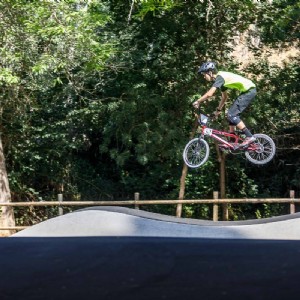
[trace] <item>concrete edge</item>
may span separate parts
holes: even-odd
[[[82,209],[77,210],[71,213],[92,210],[98,210],[119,213],[139,217],[148,219],[161,221],[168,222],[186,224],[192,225],[211,226],[232,226],[253,225],[270,223],[277,222],[286,221],[288,220],[300,218],[300,213],[296,213],[269,218],[257,219],[241,221],[214,221],[197,219],[183,218],[178,218],[174,216],[165,215],[146,211],[142,210],[128,208],[126,207],[105,206],[97,207],[93,207]]]

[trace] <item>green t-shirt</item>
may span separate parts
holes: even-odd
[[[256,85],[250,80],[239,75],[229,72],[219,71],[217,74],[216,79],[213,85],[213,87],[220,88],[222,91],[228,89],[236,89],[240,91],[241,92],[245,92],[252,88],[256,87]]]

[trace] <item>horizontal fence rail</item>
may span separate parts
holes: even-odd
[[[0,206],[16,207],[37,206],[111,206],[136,205],[171,204],[229,204],[240,203],[238,204],[247,203],[289,203],[293,202],[296,203],[300,203],[300,199],[282,198],[256,198],[246,199],[240,198],[242,199],[214,199],[180,200],[140,200],[108,201],[65,201],[61,202],[57,201],[50,201],[28,202],[16,202],[6,203],[0,202]]]
[[[110,201],[112,200],[104,201],[63,201],[63,195],[58,193],[58,201],[42,201],[20,202],[0,202],[0,207],[35,207],[48,206],[52,207],[54,206],[58,207],[58,214],[63,215],[63,207],[78,206],[133,206],[138,210],[140,205],[173,205],[196,204],[213,204],[213,221],[218,221],[218,205],[223,205],[223,210],[227,210],[227,213],[222,215],[228,215],[228,207],[227,204],[243,204],[250,203],[254,204],[269,203],[275,203],[290,204],[290,214],[295,213],[295,204],[300,203],[300,199],[295,197],[295,192],[290,190],[290,198],[247,198],[225,199],[218,199],[218,192],[214,192],[214,199],[195,199],[173,200],[139,200],[139,193],[135,193],[134,200]],[[21,230],[30,226],[15,226],[13,227],[0,227],[0,230]]]

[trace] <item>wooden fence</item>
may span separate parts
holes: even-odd
[[[114,201],[63,201],[63,194],[58,194],[57,201],[22,202],[16,202],[0,203],[0,207],[6,206],[7,207],[27,207],[50,206],[58,206],[58,215],[63,215],[63,207],[88,206],[134,206],[135,209],[139,209],[139,205],[173,205],[196,204],[213,204],[213,215],[212,217],[213,221],[218,221],[219,210],[219,206],[222,205],[223,211],[223,220],[228,220],[228,204],[240,204],[251,203],[255,204],[264,203],[285,203],[289,204],[289,208],[290,214],[296,213],[295,204],[300,203],[300,199],[295,199],[295,192],[291,190],[289,198],[252,198],[230,199],[218,199],[218,192],[214,192],[213,199],[170,200],[139,200],[139,193],[135,193],[134,200]],[[29,226],[17,226],[13,227],[0,227],[0,230],[21,230],[26,228]]]

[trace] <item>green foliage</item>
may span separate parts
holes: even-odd
[[[184,5],[182,0],[139,0],[137,1],[138,7],[138,13],[135,15],[138,17],[145,17],[145,15],[151,12],[155,15],[155,13],[164,13],[165,11],[172,10],[174,7]]]
[[[259,14],[258,23],[261,29],[261,36],[265,42],[273,44],[291,43],[295,42],[299,43],[299,33],[300,25],[299,21],[300,17],[300,5],[299,1],[295,0],[275,0],[271,3],[267,2],[263,4]]]
[[[255,20],[264,43],[296,42],[298,37],[297,16],[299,5],[296,1],[266,1],[259,5],[252,1],[219,0],[215,1],[119,1],[115,0],[91,1],[29,1],[15,0],[0,2],[0,90],[1,128],[13,198],[17,200],[54,200],[63,183],[66,199],[74,200],[132,199],[134,192],[141,192],[141,199],[177,199],[182,168],[182,150],[188,139],[194,120],[191,103],[209,87],[196,74],[198,65],[208,59],[216,60],[222,69],[235,70],[236,62],[230,60],[231,42],[237,32],[243,32]],[[277,157],[270,165],[260,169],[249,164],[240,156],[226,156],[227,180],[226,197],[284,196],[290,188],[299,189],[299,125],[297,121],[299,117],[299,61],[292,62],[281,68],[260,60],[260,52],[257,51],[258,60],[243,71],[257,78],[259,95],[244,119],[254,132],[264,132],[272,135],[278,146]],[[198,170],[190,170],[186,180],[186,199],[212,198],[212,192],[219,189],[219,163],[212,143],[209,162]],[[283,211],[279,206],[235,206],[230,207],[230,218],[267,217]],[[184,205],[183,212],[185,217],[211,218],[212,213],[210,205]],[[45,215],[55,215],[55,211],[19,211],[19,222],[27,223],[23,217],[39,220]],[[143,209],[174,215],[175,206],[152,206]],[[218,99],[213,99],[204,109],[209,113],[215,109]],[[227,122],[215,125],[223,129]]]

